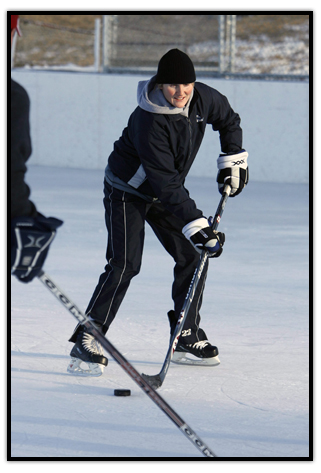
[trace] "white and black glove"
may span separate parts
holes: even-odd
[[[204,216],[189,223],[183,227],[182,232],[184,235],[191,243],[199,254],[204,250],[208,251],[210,257],[216,257],[220,256],[223,250],[223,246],[225,241],[225,237],[224,233],[214,231],[209,225],[208,221]]]
[[[33,280],[39,273],[44,263],[48,253],[49,247],[56,234],[57,228],[63,224],[62,221],[53,217],[46,218],[39,212],[36,218],[26,217],[22,217],[14,218],[11,222],[11,273],[17,277],[22,282],[27,283]]]
[[[247,162],[248,154],[245,150],[241,150],[239,153],[233,154],[220,154],[220,155],[217,161],[218,168],[218,172],[217,179],[219,191],[222,195],[225,185],[230,185],[231,189],[230,197],[234,197],[240,193],[248,182],[249,176],[248,167]]]

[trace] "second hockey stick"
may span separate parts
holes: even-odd
[[[38,275],[39,279],[45,286],[78,321],[81,324],[85,327],[124,370],[148,396],[174,423],[204,456],[209,457],[217,457],[200,438],[173,409],[138,372],[126,359],[96,327],[92,320],[82,313],[82,312],[53,281],[42,269]]]
[[[156,375],[150,375],[142,374],[143,378],[155,389],[158,389],[163,383],[169,367],[172,357],[177,345],[180,336],[191,304],[198,284],[201,277],[208,258],[208,252],[203,250],[197,267],[195,271],[187,294],[177,322],[176,327],[169,346],[161,371]],[[212,229],[216,230],[218,226],[225,207],[226,203],[231,191],[231,186],[225,185],[215,216],[213,220]]]

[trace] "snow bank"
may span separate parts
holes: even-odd
[[[136,93],[137,81],[149,78],[145,76],[109,75],[92,73],[18,70],[12,70],[12,77],[27,89],[31,99],[31,130],[33,145],[33,153],[29,163],[38,165],[95,169],[104,169],[115,140],[119,138],[130,114],[136,106]],[[308,183],[309,127],[309,87],[308,83],[246,80],[231,80],[200,78],[198,79],[215,88],[228,97],[232,107],[241,115],[244,140],[244,147],[249,151],[250,178],[254,181],[301,183]],[[209,127],[199,154],[191,170],[191,176],[216,176],[216,159],[220,151],[219,136]]]

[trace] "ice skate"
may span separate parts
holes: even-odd
[[[105,367],[108,363],[107,359],[103,354],[102,346],[99,343],[91,334],[81,330],[78,335],[75,343],[70,353],[71,359],[67,369],[68,372],[74,375],[81,376],[88,376],[97,377],[102,375]]]
[[[218,357],[218,350],[216,346],[211,345],[208,340],[203,340],[192,344],[185,344],[179,341],[176,348],[171,361],[174,363],[186,365],[211,366],[215,366],[221,363]]]
[[[195,334],[191,339],[191,330],[183,330],[180,339],[179,337],[178,343],[171,360],[174,363],[187,365],[214,366],[221,364],[218,355],[219,353],[218,348],[210,344],[203,329],[199,328],[198,330],[197,339]],[[171,329],[171,337],[176,329],[176,321],[175,312],[172,310],[167,313]],[[189,344],[186,338],[184,342],[184,337],[189,337]]]

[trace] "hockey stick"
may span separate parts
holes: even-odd
[[[84,325],[87,329],[103,347],[148,396],[174,423],[184,434],[200,451],[205,457],[217,457],[190,427],[149,384],[125,358],[96,327],[92,320],[82,313],[78,308],[42,269],[38,275],[39,279],[45,286],[79,322],[80,324]]]
[[[150,375],[142,374],[143,378],[155,389],[158,389],[163,383],[169,367],[172,357],[177,345],[180,336],[191,304],[198,284],[203,272],[208,256],[208,252],[203,250],[198,265],[195,271],[181,311],[179,316],[173,336],[172,336],[168,350],[161,370],[157,375]],[[226,184],[212,224],[212,229],[216,230],[218,226],[225,207],[226,203],[231,191],[231,187]]]

